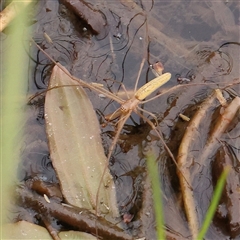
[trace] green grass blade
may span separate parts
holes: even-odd
[[[9,31],[5,34],[7,35],[1,34],[1,47],[0,52],[1,58],[1,67],[0,71],[1,77],[1,110],[0,114],[1,126],[1,138],[0,143],[1,149],[0,184],[0,198],[1,206],[0,210],[1,214],[0,220],[0,229],[2,226],[2,224],[8,222],[11,204],[13,198],[12,194],[17,180],[17,169],[19,162],[19,146],[22,140],[20,133],[22,129],[24,119],[23,116],[24,97],[26,96],[27,82],[28,79],[27,72],[28,65],[27,64],[28,57],[23,47],[23,38],[28,37],[25,31],[28,15],[26,12],[20,15],[9,27]],[[3,232],[0,230],[0,238],[3,239],[2,236]]]
[[[226,167],[228,168],[225,168],[220,177],[218,181],[214,192],[213,197],[208,210],[206,214],[206,216],[201,229],[198,235],[197,239],[199,240],[203,239],[210,225],[213,218],[219,202],[221,197],[222,192],[224,187],[227,176],[230,170],[230,168]]]
[[[165,239],[164,221],[163,206],[161,194],[161,187],[159,174],[158,169],[158,165],[153,154],[149,154],[147,157],[147,164],[148,172],[151,182],[152,187],[153,195],[154,208],[156,217],[157,239],[161,239],[161,240]]]

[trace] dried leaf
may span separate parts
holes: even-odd
[[[76,81],[73,80],[56,65],[53,70],[50,81],[49,89],[46,95],[45,106],[45,111],[46,127],[49,144],[51,158],[60,182],[62,192],[66,201],[70,204],[92,210],[96,208],[96,195],[107,160],[102,145],[99,124],[91,103],[82,87],[76,85]],[[103,183],[100,188],[99,195],[98,209],[103,213],[110,211],[116,212],[115,187],[111,176],[108,169],[104,176]],[[58,88],[50,89],[56,86]]]

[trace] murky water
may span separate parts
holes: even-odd
[[[36,6],[36,13],[33,18],[33,37],[40,46],[57,61],[63,65],[75,76],[85,81],[101,83],[110,91],[115,93],[122,90],[119,82],[124,84],[127,90],[133,90],[143,57],[145,61],[140,77],[138,87],[155,78],[148,65],[160,60],[163,64],[166,72],[172,72],[172,80],[156,93],[160,94],[179,84],[178,78],[186,78],[187,82],[182,84],[182,88],[177,89],[143,105],[144,109],[156,115],[159,122],[158,128],[162,133],[171,151],[176,155],[183,135],[188,123],[178,118],[179,113],[183,113],[192,118],[198,109],[199,104],[210,95],[213,89],[217,87],[219,83],[227,83],[239,78],[239,3],[235,1],[202,2],[188,1],[138,1],[126,4],[125,1],[106,1],[93,6],[102,13],[96,16],[92,23],[92,29],[62,4],[57,1],[39,1]],[[148,239],[155,239],[155,223],[149,181],[146,177],[146,164],[145,154],[148,149],[154,149],[158,157],[163,189],[166,227],[168,231],[175,239],[186,238],[192,239],[181,203],[181,197],[178,178],[176,174],[176,167],[166,152],[161,142],[144,119],[135,114],[128,121],[121,134],[117,145],[113,153],[110,164],[111,171],[116,179],[119,207],[122,214],[130,213],[133,217],[132,223],[124,224],[124,228],[136,236],[144,236]],[[45,181],[58,182],[49,157],[44,125],[44,97],[38,97],[32,101],[27,110],[28,119],[26,125],[25,147],[22,155],[23,159],[19,175],[20,180],[26,180],[36,176]],[[46,89],[53,64],[44,54],[26,42],[25,46],[31,57],[29,64],[29,94]],[[204,170],[195,190],[199,217],[201,223],[207,210],[213,187],[212,178],[212,169]],[[235,229],[230,228],[229,217],[216,217],[207,235],[207,239],[227,239],[239,237],[240,227],[238,222]],[[89,95],[101,123],[104,122],[103,116],[116,110],[119,105],[108,98],[101,98],[97,93],[88,90]],[[224,140],[239,161],[239,144],[240,140],[239,123],[237,123],[229,134],[224,135]],[[200,134],[193,139],[195,150],[198,155],[203,148],[211,128],[211,121],[212,115],[208,115],[209,120],[208,127],[199,129]],[[106,128],[102,128],[102,138],[106,152],[114,138],[115,129],[109,124]],[[106,21],[107,25],[98,28],[97,21]],[[239,95],[240,89],[239,84],[231,87]],[[230,100],[231,96],[225,92],[225,96]],[[237,212],[240,206],[235,201]],[[91,34],[96,31],[100,31],[98,35]],[[218,154],[212,158],[221,159]],[[227,227],[221,227],[225,220]],[[194,82],[194,86],[187,85]],[[212,85],[208,83],[217,83]]]

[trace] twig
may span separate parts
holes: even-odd
[[[41,219],[45,226],[51,236],[52,236],[53,240],[60,240],[62,239],[58,236],[57,231],[51,224],[46,216],[42,216],[42,217]]]
[[[105,28],[107,24],[105,19],[104,18],[103,14],[101,14],[101,12],[96,9],[94,9],[92,5],[82,0],[78,1],[64,0],[62,0],[63,5],[64,4],[70,9],[78,16],[82,19],[84,19],[91,27],[93,31],[93,33],[97,35],[98,34],[104,31],[104,27]]]
[[[18,203],[26,208],[29,208],[35,211],[41,215],[49,215],[71,226],[80,231],[91,233],[92,235],[96,235],[96,227],[95,223],[97,222],[98,236],[104,239],[129,240],[134,239],[129,235],[122,230],[113,224],[107,221],[103,218],[97,216],[88,210],[81,208],[64,206],[51,200],[51,204],[47,203],[43,197],[37,194],[32,193],[31,191],[26,188],[18,188],[16,189]]]
[[[191,177],[189,169],[192,163],[189,159],[189,154],[190,150],[189,150],[193,140],[193,136],[196,136],[199,128],[200,123],[202,122],[210,108],[214,107],[216,104],[216,94],[215,92],[201,105],[200,109],[191,121],[185,133],[180,146],[177,159],[178,165],[187,180],[187,182],[185,180],[179,172],[178,173],[179,178],[183,196],[184,205],[189,224],[193,239],[196,239],[199,228],[199,224],[198,219],[196,212],[196,208],[194,198],[193,191],[187,183],[191,183]]]
[[[220,144],[219,140],[221,136],[225,131],[233,119],[237,112],[240,107],[240,98],[236,96],[233,100],[224,110],[223,114],[220,117],[214,128],[212,133],[208,140],[206,145],[202,152],[198,161],[201,165],[205,164],[206,160],[210,158],[214,153],[215,155],[216,150]]]
[[[217,93],[215,92],[200,106],[200,110],[196,114],[190,123],[186,131],[179,148],[178,159],[178,164],[186,179],[191,183],[191,176],[196,176],[196,170],[190,173],[191,163],[189,155],[193,140],[196,135],[198,135],[199,129],[200,124],[205,120],[206,114],[216,107],[219,103],[215,101]],[[205,147],[197,159],[194,159],[202,166],[206,166],[207,159],[215,153],[219,143],[219,139],[221,135],[222,135],[240,107],[240,98],[236,97],[225,109],[223,114],[220,117],[214,129],[207,142]],[[181,176],[182,175],[178,173],[182,190],[185,209],[189,223],[192,234],[193,239],[196,239],[197,234],[199,229],[199,225],[193,192],[189,187],[186,182]]]

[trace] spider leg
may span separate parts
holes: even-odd
[[[106,165],[104,169],[103,173],[101,177],[99,186],[97,191],[96,200],[96,215],[98,215],[98,204],[97,204],[99,200],[98,198],[99,196],[100,187],[103,181],[103,179],[107,169],[108,169],[108,164],[113,151],[116,144],[120,135],[122,129],[127,120],[130,116],[132,112],[131,110],[124,115],[122,116],[118,122],[117,131],[113,141],[109,149],[109,153],[108,153]]]
[[[152,113],[140,107],[137,107],[138,110],[143,112],[151,116],[151,118],[152,116],[155,121],[155,122],[157,126],[158,122],[156,115],[155,115]]]
[[[178,165],[176,160],[174,156],[169,148],[165,142],[163,138],[162,134],[154,125],[151,121],[139,112],[140,111],[135,110],[134,112],[136,113],[146,121],[152,128],[156,133],[160,139],[169,155],[175,164],[179,172],[180,172],[187,183],[189,185],[190,189],[192,189],[190,185],[185,177],[182,172],[179,166]]]

